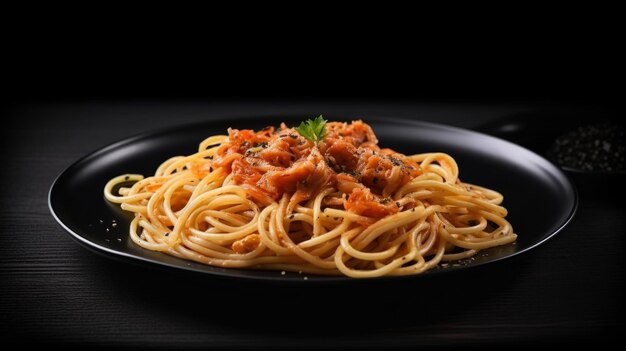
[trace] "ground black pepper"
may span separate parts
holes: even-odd
[[[626,147],[624,126],[609,122],[582,126],[559,137],[555,141],[548,151],[547,156],[554,162],[560,166],[582,171],[611,172],[626,170],[625,163]]]

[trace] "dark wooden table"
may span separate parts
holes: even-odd
[[[3,119],[11,121],[3,127],[0,197],[1,238],[0,245],[0,327],[3,343],[75,343],[116,345],[238,347],[280,346],[286,348],[331,347],[419,347],[423,346],[500,345],[517,346],[542,342],[607,342],[620,339],[624,328],[624,262],[625,242],[624,203],[602,179],[577,181],[580,195],[579,211],[569,226],[546,244],[509,260],[452,274],[382,285],[358,283],[307,288],[243,282],[130,264],[109,259],[82,248],[63,231],[48,211],[47,194],[52,181],[66,167],[86,153],[133,134],[157,128],[218,117],[298,113],[359,116],[387,116],[417,119],[476,129],[500,118],[546,109],[546,106],[527,104],[416,103],[386,102],[204,102],[110,102],[14,104],[3,110]]]

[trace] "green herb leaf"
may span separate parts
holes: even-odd
[[[296,129],[302,136],[311,141],[317,144],[326,136],[326,130],[325,126],[327,121],[323,119],[322,114],[313,120],[309,119],[306,121],[301,123]]]

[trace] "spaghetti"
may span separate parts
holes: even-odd
[[[517,236],[506,219],[507,211],[501,204],[504,197],[496,191],[462,182],[458,178],[459,170],[454,159],[445,153],[428,153],[406,156],[389,149],[381,149],[371,128],[360,120],[349,123],[329,122],[322,126],[324,133],[320,140],[309,140],[296,129],[281,124],[280,128],[268,127],[260,131],[228,129],[228,135],[212,136],[201,142],[197,154],[170,158],[160,165],[152,177],[130,174],[115,177],[105,185],[104,194],[108,201],[121,204],[121,208],[135,214],[130,226],[130,236],[135,243],[144,248],[218,267],[263,269],[302,272],[324,275],[344,275],[357,278],[418,274],[433,268],[441,262],[471,257],[481,250],[514,242]]]

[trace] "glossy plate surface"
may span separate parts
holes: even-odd
[[[305,276],[296,273],[269,271],[218,268],[184,260],[140,248],[129,237],[127,229],[133,214],[122,211],[118,205],[107,202],[103,196],[103,186],[112,177],[126,173],[153,174],[160,163],[173,156],[197,152],[197,145],[207,136],[226,133],[228,127],[243,129],[259,129],[269,125],[277,126],[282,122],[295,126],[307,116],[290,117],[270,117],[236,118],[182,126],[146,133],[120,141],[87,155],[70,166],[54,181],[49,193],[49,206],[54,217],[71,236],[89,248],[108,256],[232,278],[247,279],[312,282],[344,281],[353,278],[341,277]],[[507,217],[518,236],[517,243],[482,251],[472,260],[449,264],[427,272],[422,275],[439,274],[493,262],[522,253],[544,242],[562,229],[573,217],[577,204],[577,194],[568,178],[548,161],[529,150],[503,140],[475,132],[437,124],[385,118],[365,120],[374,130],[382,147],[388,147],[405,154],[432,152],[446,152],[457,160],[460,171],[460,177],[463,181],[491,188],[505,194],[504,206],[510,211]],[[330,121],[342,119],[326,116]],[[416,279],[421,275],[401,278]]]

